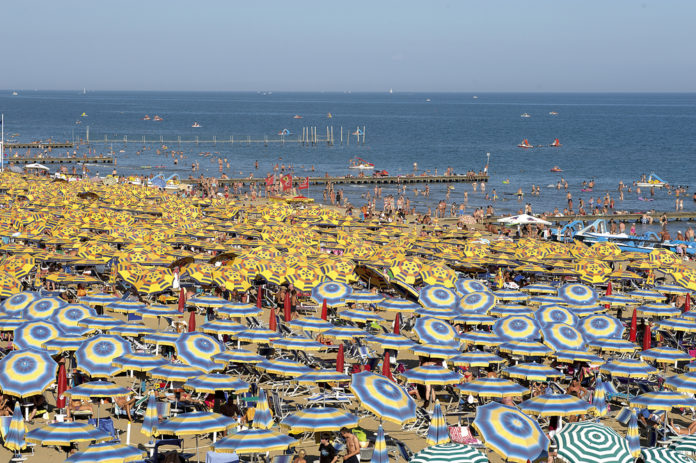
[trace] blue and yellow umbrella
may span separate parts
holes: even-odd
[[[426,444],[430,446],[449,443],[450,442],[449,431],[448,427],[443,414],[439,400],[437,399],[433,410],[427,435],[426,436]]]
[[[237,426],[237,422],[233,419],[220,414],[206,411],[196,411],[194,412],[184,413],[161,422],[157,428],[158,434],[174,434],[178,436],[190,436],[225,431],[233,427]]]
[[[634,304],[639,303],[634,299],[625,295],[614,293],[614,294],[602,296],[600,297],[599,302],[602,304],[608,304],[614,306],[625,306]]]
[[[252,427],[258,429],[270,429],[273,424],[273,416],[269,407],[265,391],[261,388],[259,388],[258,397],[256,404],[254,417]]]
[[[521,411],[527,414],[537,416],[568,416],[583,415],[588,413],[594,409],[593,405],[586,401],[571,395],[565,394],[543,394],[529,399],[519,404],[518,407]]]
[[[657,322],[659,328],[670,331],[692,332],[696,332],[696,318],[674,317],[675,318],[664,319]]]
[[[388,298],[376,304],[376,308],[387,311],[405,313],[411,313],[422,306],[414,302],[405,299],[395,298]]]
[[[121,371],[120,367],[114,365],[113,361],[118,357],[131,353],[131,349],[130,345],[126,340],[119,336],[111,335],[97,335],[85,341],[81,347],[76,351],[75,356],[77,363],[77,368],[93,378],[101,378],[113,376]]]
[[[212,359],[214,355],[222,353],[224,349],[220,342],[209,335],[193,332],[184,333],[174,342],[178,357],[182,362],[209,372],[216,369],[220,369],[221,365]]]
[[[303,374],[292,380],[294,382],[305,385],[310,385],[318,383],[349,382],[351,377],[341,372],[339,372],[334,369],[313,369],[308,372]]]
[[[391,333],[384,333],[373,336],[369,336],[366,341],[370,344],[375,344],[384,349],[401,350],[408,349],[414,345],[415,343],[403,335]]]
[[[600,371],[604,374],[606,374],[621,378],[646,378],[653,374],[657,374],[657,370],[653,367],[642,361],[633,359],[613,359],[600,367]]]
[[[201,393],[213,394],[217,391],[232,391],[236,393],[246,392],[250,389],[250,385],[246,382],[241,380],[233,375],[225,374],[212,373],[189,378],[184,385],[184,388],[192,390]]]
[[[177,308],[178,307],[172,307],[162,304],[152,304],[143,309],[140,310],[139,313],[142,317],[152,318],[163,317],[168,317],[177,316],[181,315]]]
[[[664,284],[662,285],[656,285],[651,288],[654,291],[665,294],[689,294],[693,292],[689,289],[685,287],[677,285]]]
[[[120,325],[108,329],[108,334],[119,335],[125,337],[138,337],[143,335],[155,333],[155,330],[144,325],[139,323],[128,323]]]
[[[641,359],[646,359],[655,361],[659,363],[671,364],[682,361],[690,361],[692,357],[683,351],[672,347],[657,347],[643,351],[640,355]]]
[[[292,350],[315,351],[326,349],[327,346],[315,340],[305,336],[291,336],[287,337],[278,338],[271,340],[271,347],[287,350]]]
[[[480,346],[487,347],[498,346],[504,342],[496,333],[485,331],[474,330],[474,331],[465,332],[460,335],[462,342],[468,345]]]
[[[401,425],[416,420],[416,404],[409,394],[397,384],[382,376],[369,372],[361,372],[352,376],[351,391],[364,408],[381,419]]]
[[[524,302],[529,298],[528,294],[519,291],[503,289],[504,290],[498,290],[493,293],[498,300],[512,302]]]
[[[28,322],[29,320],[22,318],[17,318],[11,317],[5,314],[0,315],[0,331],[5,332],[12,332],[24,323]]]
[[[176,342],[180,336],[180,333],[176,332],[162,331],[157,331],[154,333],[143,336],[143,340],[148,343],[166,346],[174,347]]]
[[[64,334],[62,330],[54,324],[46,321],[35,320],[24,323],[15,329],[13,343],[16,349],[33,349],[42,350],[45,342],[58,337]]]
[[[468,352],[465,352],[448,360],[455,366],[478,367],[486,367],[492,364],[497,364],[505,362],[504,359],[492,353],[483,351],[472,351]]]
[[[566,307],[579,317],[585,317],[604,312],[608,310],[606,306],[598,304],[592,305],[585,305],[587,306],[579,305],[567,305]]]
[[[524,387],[517,383],[503,378],[479,378],[470,382],[459,384],[457,387],[465,394],[482,397],[498,397],[496,398],[521,396],[529,392],[528,388]]]
[[[371,463],[389,463],[389,456],[385,439],[384,432],[381,422],[378,427],[377,434],[375,440],[373,453],[371,459]]]
[[[235,318],[250,317],[256,316],[262,313],[262,310],[258,308],[255,304],[243,303],[227,302],[226,304],[217,308],[217,313],[231,318]]]
[[[696,399],[692,398],[680,393],[673,391],[661,390],[663,391],[654,391],[641,394],[630,400],[630,407],[643,408],[653,410],[662,410],[669,411],[673,408],[687,408],[696,407]]]
[[[31,320],[44,320],[48,319],[59,309],[67,305],[66,301],[53,297],[43,297],[33,301],[27,305],[24,311],[24,317]]]
[[[424,308],[445,309],[454,309],[457,303],[458,296],[453,290],[441,285],[426,285],[420,291],[419,298],[419,302]]]
[[[4,446],[16,454],[21,452],[26,446],[25,436],[26,432],[26,425],[22,413],[19,401],[16,400],[12,417],[10,421],[8,430],[4,438]]]
[[[117,302],[121,299],[113,295],[105,293],[96,293],[94,294],[89,294],[80,298],[80,302],[85,304],[94,305],[100,305],[105,306],[112,303]]]
[[[545,457],[548,451],[549,441],[537,422],[515,408],[497,403],[493,402],[477,407],[477,414],[473,424],[487,447],[511,463],[527,463],[527,461],[535,461]]]
[[[53,323],[61,327],[62,330],[67,333],[81,334],[85,330],[77,324],[83,319],[97,316],[96,310],[83,304],[69,304],[59,309],[53,314],[49,320]]]
[[[558,289],[558,294],[566,303],[574,305],[595,305],[599,298],[597,292],[589,286],[577,283],[567,284]]]
[[[55,381],[58,365],[47,352],[30,349],[11,352],[0,361],[0,388],[4,394],[19,397],[28,397],[41,394]]]
[[[175,382],[184,382],[193,377],[206,373],[205,371],[189,365],[183,364],[167,363],[167,364],[151,369],[148,373],[152,378]]]
[[[557,305],[547,305],[539,307],[535,314],[535,318],[542,327],[553,324],[562,323],[567,325],[576,326],[579,321],[579,317],[567,308]]]
[[[421,307],[414,312],[421,317],[437,318],[443,320],[452,320],[459,315],[456,311],[449,309],[434,309]]]
[[[333,325],[327,321],[320,318],[314,317],[304,317],[298,319],[292,320],[289,324],[292,328],[310,332],[324,332],[333,328]]]
[[[343,427],[352,428],[358,426],[358,418],[352,414],[335,408],[327,407],[313,407],[291,413],[280,422],[281,429],[289,429],[291,433],[312,432],[336,431]]]
[[[350,310],[344,310],[338,314],[339,318],[352,321],[357,322],[365,323],[369,321],[384,321],[384,318],[374,312],[368,310],[356,309],[352,309]]]
[[[159,366],[167,364],[168,362],[165,358],[146,353],[130,353],[115,358],[113,361],[114,365],[119,367],[123,370],[140,371],[149,371]]]
[[[680,315],[682,313],[681,309],[676,307],[669,304],[657,303],[652,303],[650,304],[645,304],[640,306],[636,309],[639,315],[645,317],[672,317]]]
[[[125,322],[110,316],[96,316],[82,319],[77,323],[79,327],[83,327],[88,329],[85,331],[90,331],[105,330],[125,324]]]
[[[548,325],[542,329],[543,343],[555,350],[581,350],[585,349],[586,340],[581,332],[572,326],[561,323],[557,323]]]
[[[540,333],[539,326],[535,320],[528,316],[510,316],[499,320],[493,325],[493,331],[502,339],[508,341],[531,341],[540,337]]]
[[[47,446],[51,445],[62,446],[68,446],[72,443],[93,441],[100,442],[111,439],[111,437],[107,432],[97,429],[93,426],[86,423],[74,422],[57,422],[29,431],[26,436],[27,441]]]
[[[326,331],[322,332],[322,336],[326,338],[331,338],[336,340],[343,341],[367,337],[369,334],[368,332],[362,329],[356,327],[350,326],[336,326]]]
[[[248,429],[229,433],[226,437],[213,444],[213,446],[216,452],[226,453],[249,454],[282,451],[296,444],[296,440],[286,435],[274,431],[262,429]]]
[[[119,443],[105,442],[91,445],[84,450],[74,453],[65,460],[66,463],[110,463],[121,462],[126,463],[144,460],[145,452],[133,446]]]
[[[689,373],[671,376],[665,379],[665,387],[678,392],[692,394],[696,394],[696,374],[690,371]]]
[[[143,422],[141,428],[141,432],[147,436],[151,437],[157,434],[157,428],[159,424],[159,417],[157,407],[157,401],[154,392],[151,392],[149,396],[147,406],[143,418]]]
[[[326,301],[328,307],[335,307],[345,305],[345,301],[353,292],[352,288],[348,285],[344,283],[336,281],[325,281],[311,289],[311,297],[316,303],[321,304]]]
[[[287,359],[272,359],[261,362],[255,367],[268,373],[284,376],[299,376],[306,373],[310,373],[311,369],[302,363]]]
[[[265,358],[251,351],[240,349],[233,349],[231,350],[226,350],[223,352],[212,357],[214,361],[218,361],[224,363],[251,363],[255,364],[264,360]]]
[[[420,357],[425,357],[443,359],[448,359],[459,355],[460,351],[452,347],[448,346],[435,345],[415,344],[409,349],[415,354]]]
[[[615,317],[603,314],[597,314],[586,317],[582,320],[579,327],[588,340],[591,340],[599,338],[621,338],[624,332],[625,328],[621,321],[616,318]]]
[[[602,358],[595,355],[589,352],[581,351],[558,351],[552,354],[552,356],[555,357],[558,362],[564,363],[568,363],[583,362],[588,363],[592,365],[600,365],[606,362]]]
[[[509,341],[499,345],[499,351],[505,353],[516,355],[531,356],[544,356],[553,352],[553,349],[539,342],[533,341]]]
[[[460,294],[464,295],[469,293],[478,292],[491,292],[484,282],[478,280],[468,279],[458,279],[455,283],[455,288]]]
[[[247,327],[235,321],[227,319],[215,319],[205,323],[200,326],[200,329],[203,333],[219,335],[230,335],[238,333],[247,329]]]
[[[466,294],[460,298],[456,305],[456,309],[459,313],[466,314],[472,313],[485,314],[495,306],[496,302],[496,296],[487,291],[485,292],[473,292]]]
[[[141,311],[147,307],[147,305],[139,301],[120,300],[109,304],[105,307],[112,311],[122,313],[137,313]]]
[[[558,288],[550,284],[539,283],[535,284],[528,285],[520,289],[526,292],[530,293],[545,294],[557,294]]]
[[[263,344],[269,344],[271,340],[281,336],[276,332],[268,329],[259,328],[254,329],[248,329],[244,331],[237,333],[234,335],[239,341],[243,341],[252,343]]]
[[[2,312],[10,316],[17,317],[22,316],[26,307],[40,297],[38,293],[26,291],[14,295],[5,300],[2,304]]]
[[[493,325],[497,319],[495,317],[479,314],[458,314],[453,320],[454,324],[475,325]]]
[[[588,342],[588,345],[601,351],[610,352],[627,352],[625,353],[633,352],[638,349],[638,346],[632,342],[628,340],[612,338],[596,338]]]
[[[461,380],[461,375],[440,365],[422,365],[404,371],[401,375],[411,383],[429,385],[443,385],[458,384]]]
[[[98,398],[109,398],[119,396],[124,396],[129,394],[130,390],[110,382],[98,380],[80,384],[67,390],[64,392],[65,396],[82,399],[89,399],[93,397]]]
[[[602,417],[607,415],[608,411],[608,406],[606,402],[606,389],[600,377],[598,376],[596,381],[595,388],[592,399],[592,404],[594,408],[594,414],[598,417]]]
[[[644,289],[636,290],[627,293],[627,295],[635,299],[649,300],[657,302],[664,301],[666,298],[665,294],[656,291]]]
[[[458,347],[459,343],[458,334],[450,324],[444,321],[434,318],[421,318],[417,319],[414,328],[416,334],[421,343],[432,345],[448,346],[453,347]]]
[[[489,311],[489,315],[494,316],[499,318],[503,318],[515,315],[521,315],[530,317],[534,318],[534,311],[532,307],[523,305],[507,305],[499,304],[493,308]]]
[[[550,379],[562,378],[564,374],[554,368],[535,362],[528,363],[521,363],[505,368],[501,373],[511,378],[522,379],[529,381],[546,381]]]
[[[190,305],[202,307],[220,308],[229,303],[230,302],[218,296],[204,295],[199,295],[191,298],[187,300],[187,304]]]

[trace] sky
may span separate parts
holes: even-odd
[[[2,3],[0,35],[0,89],[95,90],[278,91],[370,91],[419,92],[696,92],[696,26],[696,2],[691,0],[449,0],[383,0],[339,2],[328,0],[166,1],[23,0]]]

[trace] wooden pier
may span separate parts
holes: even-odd
[[[7,150],[18,149],[60,149],[67,148],[65,149],[73,148],[75,145],[71,142],[60,143],[58,142],[31,142],[29,143],[5,143],[3,147]]]
[[[16,158],[12,157],[6,158],[6,162],[11,165],[19,165],[36,163],[41,164],[114,164],[115,157],[109,156],[96,156],[94,157],[18,157]]]
[[[325,185],[329,183],[339,185],[411,184],[436,183],[461,183],[488,182],[488,175],[454,175],[452,176],[390,176],[380,177],[376,176],[354,177],[309,177],[309,185]],[[217,179],[217,184],[247,183],[264,183],[266,178],[233,178],[229,179]],[[181,182],[188,184],[196,184],[200,183],[200,179],[182,179]],[[304,177],[294,177],[292,181],[296,182],[304,179]]]

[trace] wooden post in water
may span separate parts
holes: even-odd
[[[178,136],[178,148],[181,149],[181,136]]]
[[[343,142],[343,128],[341,125],[340,130],[340,143],[342,146]]]
[[[365,144],[366,128],[366,126],[363,126],[363,129],[362,134],[363,138],[362,141],[363,145]]]
[[[124,135],[124,143],[127,145],[128,144],[127,135]]]
[[[333,126],[331,126],[331,145],[335,144],[334,143],[334,137],[333,130]]]
[[[213,136],[213,143],[215,147],[216,145],[216,136]]]
[[[143,136],[142,139],[143,144],[145,144],[145,136]]]
[[[251,138],[252,137],[248,136],[248,145],[252,144],[251,143]]]
[[[264,137],[264,146],[267,147],[268,147],[268,138],[266,134]]]

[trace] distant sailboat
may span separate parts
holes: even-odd
[[[475,99],[478,99],[478,96],[475,95],[471,98]]]
[[[156,121],[161,121],[163,120],[160,116],[156,115],[155,115],[153,120]]]
[[[527,139],[524,139],[521,143],[517,145],[518,147],[523,148],[531,148],[534,146],[530,144]]]
[[[13,96],[17,96],[19,94],[15,91],[13,91],[12,94]]]
[[[393,94],[393,90],[391,87],[389,90],[389,94]]]
[[[554,111],[552,111],[548,113],[550,114],[548,115],[558,115],[558,112]]]
[[[146,114],[142,119],[143,120],[151,120],[150,116]]]
[[[327,115],[327,118],[332,118],[332,116],[333,118],[332,113],[329,112]]]
[[[86,88],[83,88],[83,90],[82,94],[85,95],[86,93]]]
[[[87,117],[87,115],[84,111],[81,115],[81,117]]]
[[[303,119],[303,116],[299,115],[297,115],[297,114],[293,116],[293,119]]]
[[[554,147],[558,147],[562,146],[558,138],[556,138],[552,144],[549,146]]]
[[[525,112],[526,113],[521,114],[521,116],[519,117],[526,118],[530,118],[531,116],[531,115]]]

